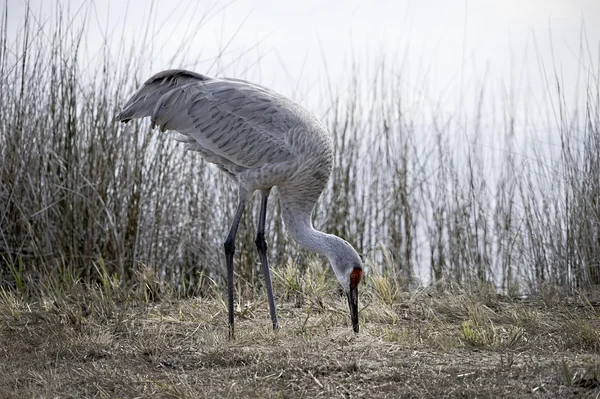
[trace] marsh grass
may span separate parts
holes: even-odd
[[[426,282],[441,288],[454,284],[471,290],[488,283],[507,293],[537,294],[546,289],[579,291],[598,284],[600,221],[598,169],[600,115],[598,69],[582,35],[580,95],[568,104],[561,80],[542,64],[546,86],[543,103],[550,107],[541,119],[524,115],[514,105],[518,98],[499,100],[484,79],[462,94],[463,104],[474,103],[474,109],[460,108],[450,115],[429,98],[426,90],[407,94],[404,76],[387,63],[361,73],[361,60],[353,61],[351,79],[338,94],[335,84],[328,85],[330,102],[323,120],[331,132],[336,150],[332,178],[314,213],[316,226],[347,239],[363,254],[371,273],[394,278],[394,288],[380,286],[378,292],[392,302],[398,290],[413,289]],[[167,281],[180,296],[203,295],[224,282],[222,244],[236,200],[233,184],[194,153],[187,153],[166,135],[150,129],[147,122],[118,125],[113,118],[126,97],[148,76],[142,62],[147,56],[138,42],[129,46],[113,32],[100,53],[100,62],[90,62],[82,48],[86,24],[73,24],[66,13],[53,18],[54,26],[39,26],[36,13],[26,8],[23,25],[17,33],[7,31],[6,4],[0,29],[0,251],[2,285],[33,292],[46,283],[59,287],[72,279],[93,282],[115,279],[133,283],[137,274],[151,270],[158,280]],[[262,285],[253,240],[257,208],[255,203],[242,219],[237,256],[237,291],[251,295]],[[281,220],[275,191],[268,223],[269,249],[274,269],[307,266],[309,257],[287,239]],[[523,139],[537,136],[540,126],[555,134],[561,144],[547,152]],[[486,137],[499,136],[493,149],[486,148]],[[493,123],[484,117],[490,113],[504,115]],[[199,34],[199,26],[189,32],[189,42]]]

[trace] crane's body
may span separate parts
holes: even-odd
[[[150,116],[153,124],[159,126],[162,131],[171,130],[180,133],[178,140],[186,143],[187,148],[198,152],[208,161],[215,164],[238,183],[240,199],[230,232],[224,244],[228,269],[229,313],[230,333],[233,334],[233,259],[235,235],[246,201],[254,191],[261,190],[262,200],[256,242],[266,280],[268,298],[274,329],[278,326],[267,261],[264,234],[267,200],[271,187],[278,186],[283,219],[289,234],[301,246],[327,256],[339,281],[348,294],[354,331],[358,332],[357,286],[362,276],[362,265],[357,253],[347,242],[336,236],[323,233],[314,229],[310,217],[316,201],[326,185],[331,172],[333,157],[333,147],[331,138],[324,126],[303,107],[281,95],[259,85],[236,79],[214,78],[184,70],[167,70],[152,76],[131,98],[116,119],[126,122],[132,119]]]

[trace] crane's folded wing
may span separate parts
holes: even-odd
[[[122,111],[117,115],[116,119],[123,122],[127,122],[134,118],[142,118],[146,116],[151,116],[153,110],[156,104],[161,97],[168,92],[180,86],[193,82],[199,82],[213,79],[208,76],[185,70],[174,69],[160,72],[154,75],[144,82],[144,83],[132,96],[124,106]]]

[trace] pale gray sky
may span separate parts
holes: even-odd
[[[562,78],[566,97],[582,96],[580,72],[586,68],[597,69],[600,45],[600,0],[381,0],[375,1],[311,0],[291,1],[249,0],[225,1],[209,0],[61,0],[29,0],[41,24],[50,27],[59,3],[73,15],[75,26],[86,21],[87,34],[84,45],[91,57],[88,65],[99,64],[104,37],[115,47],[146,42],[153,45],[143,71],[139,71],[142,78],[169,67],[184,67],[203,73],[240,77],[259,82],[298,100],[317,113],[327,107],[322,104],[324,88],[333,83],[338,94],[347,87],[353,57],[360,65],[360,74],[364,80],[383,60],[390,70],[402,71],[405,83],[402,89],[408,100],[425,90],[429,108],[456,114],[456,108],[473,110],[478,99],[477,92],[485,74],[491,97],[512,90],[520,103],[516,111],[533,112],[523,105],[527,101],[540,108],[550,108],[542,92],[549,86],[543,75],[542,64],[551,77],[555,69]],[[17,32],[22,25],[25,0],[8,0],[10,31]],[[582,57],[581,48],[583,31],[591,52]],[[174,64],[170,62],[172,55],[184,44]],[[214,63],[215,57],[226,49],[218,65]]]
[[[240,73],[260,56],[260,69],[250,69],[251,78],[286,91],[300,79],[309,82],[324,78],[324,58],[331,76],[338,76],[345,70],[352,52],[361,61],[385,54],[388,63],[403,63],[416,74],[428,70],[427,81],[442,87],[462,73],[467,75],[474,69],[483,71],[487,64],[493,73],[503,77],[509,76],[513,51],[513,65],[519,65],[525,51],[536,60],[532,38],[534,34],[542,57],[550,63],[550,39],[554,46],[554,57],[567,76],[576,68],[581,29],[584,25],[593,51],[597,52],[600,35],[600,0],[439,0],[387,1],[303,0],[299,1],[241,0],[230,2],[175,0],[156,0],[153,20],[149,0],[62,0],[62,4],[74,13],[83,4],[93,4],[97,16],[90,19],[88,44],[91,51],[101,45],[101,30],[126,28],[129,40],[139,40],[148,21],[157,28],[162,25],[160,38],[154,40],[165,48],[164,55],[179,47],[188,30],[209,10],[211,17],[206,20],[190,47],[186,62],[199,58],[207,61],[193,67],[201,72],[210,67],[211,60],[232,37],[228,49],[232,54],[224,60],[241,58],[239,63],[224,72],[231,74]],[[47,19],[57,9],[54,0],[29,0],[31,8]],[[14,27],[20,26],[25,0],[8,0],[9,19]],[[158,57],[154,70],[164,69],[166,62]]]

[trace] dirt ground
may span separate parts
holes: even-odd
[[[466,293],[423,290],[411,293],[399,292],[389,280],[373,278],[361,293],[361,332],[356,336],[350,329],[346,302],[329,286],[318,287],[280,282],[278,302],[281,329],[272,332],[264,299],[242,300],[237,310],[236,340],[228,340],[225,305],[219,294],[210,298],[177,300],[165,294],[151,302],[147,293],[129,293],[106,289],[72,288],[68,294],[34,298],[0,290],[0,398],[145,398],[290,397],[446,398],[600,397],[600,323],[598,302],[583,294],[567,297],[548,294],[537,300],[512,299],[487,292]]]

